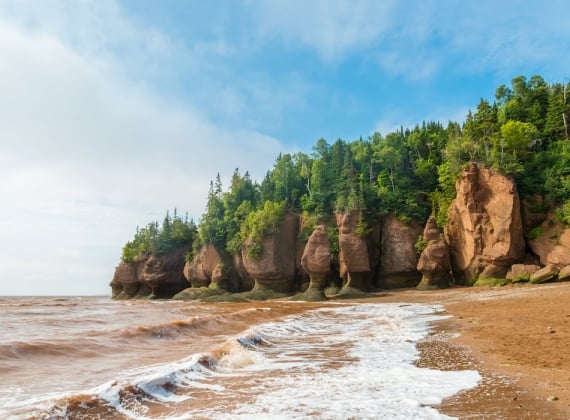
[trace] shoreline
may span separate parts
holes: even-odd
[[[475,369],[482,375],[481,383],[475,388],[461,392],[445,400],[435,408],[444,414],[460,418],[483,418],[496,419],[535,418],[570,419],[570,300],[570,283],[553,283],[541,285],[523,285],[496,287],[455,288],[432,291],[403,290],[389,291],[381,296],[360,301],[425,303],[442,305],[445,309],[440,315],[451,315],[445,319],[433,323],[431,334],[418,344],[420,359],[416,362],[416,366],[444,370]]]

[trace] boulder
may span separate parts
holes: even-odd
[[[190,285],[184,276],[183,271],[185,264],[185,258],[188,248],[184,247],[165,255],[149,257],[142,269],[141,279],[151,290],[151,297],[156,298],[170,298]]]
[[[539,256],[541,264],[546,265],[552,264],[561,267],[570,265],[570,228],[566,228],[561,225],[554,212],[549,212],[545,221],[537,229],[536,233],[533,237],[528,239],[528,245],[535,254]]]
[[[416,288],[419,290],[431,290],[445,288],[449,287],[453,282],[453,278],[451,273],[450,254],[450,250],[448,244],[442,239],[440,229],[438,228],[434,218],[430,217],[424,230],[423,239],[427,244],[426,248],[421,253],[417,266],[417,270],[422,273],[421,281]]]
[[[367,243],[365,239],[357,234],[357,227],[360,216],[360,212],[336,213],[336,220],[339,231],[339,254],[340,276],[345,280],[342,291],[339,293],[350,292],[353,288],[361,291],[367,290],[370,286],[370,264]]]
[[[559,274],[559,269],[554,265],[549,265],[537,271],[531,275],[529,281],[533,284],[538,284],[546,282],[555,278]]]
[[[421,278],[421,274],[417,271],[418,255],[415,246],[418,236],[422,234],[423,226],[416,222],[404,222],[392,215],[388,215],[383,221],[380,248],[380,266],[378,272],[378,285],[383,288],[392,288],[413,287],[417,286]]]
[[[327,275],[331,270],[331,262],[330,243],[325,225],[318,225],[315,229],[308,240],[301,258],[301,266],[309,276],[310,282],[308,288],[299,298],[303,300],[322,300],[326,299],[324,291],[326,285]]]
[[[272,293],[288,293],[292,292],[295,275],[296,265],[296,244],[298,228],[298,217],[292,214],[286,214],[279,230],[275,233],[266,237],[261,244],[261,252],[259,256],[255,258],[248,257],[248,253],[254,244],[247,242],[241,250],[243,265],[249,276],[254,279],[255,284],[252,291],[261,298],[264,296],[265,291],[267,291],[267,298],[272,297]]]
[[[481,166],[471,163],[462,173],[461,177],[456,183],[457,196],[452,202],[448,210],[448,221],[445,227],[445,236],[451,250],[451,264],[456,280],[460,284],[471,285],[479,278],[488,278],[505,277],[510,266],[524,258],[525,246],[520,210],[519,196],[513,179]]]
[[[561,281],[570,281],[570,265],[564,267],[559,271],[558,276],[558,280]]]
[[[506,278],[510,280],[514,283],[519,282],[528,282],[531,276],[538,271],[541,267],[537,265],[527,264],[513,264],[510,270],[507,274]]]

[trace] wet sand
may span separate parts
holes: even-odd
[[[522,418],[545,419],[570,419],[570,283],[556,283],[541,285],[517,285],[501,287],[455,288],[441,291],[421,292],[413,290],[391,291],[371,300],[382,302],[413,302],[442,304],[450,317],[437,323],[434,331],[420,346],[421,358],[416,365],[444,370],[467,369],[477,369],[483,377],[480,386],[445,400],[437,409],[443,413],[465,419],[517,419]]]

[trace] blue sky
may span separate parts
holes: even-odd
[[[496,87],[519,75],[540,74],[551,83],[570,79],[570,13],[564,1],[422,1],[246,0],[240,1],[114,0],[0,0],[0,294],[105,294],[124,243],[131,238],[137,225],[161,219],[169,207],[198,218],[203,211],[209,182],[219,171],[226,180],[236,166],[259,178],[270,168],[278,152],[309,151],[318,138],[350,140],[429,120],[459,120],[484,97],[492,100]]]

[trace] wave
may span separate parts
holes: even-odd
[[[84,332],[78,337],[27,340],[18,340],[0,344],[0,361],[15,360],[48,356],[53,357],[100,357],[115,348],[126,345],[132,346],[164,340],[171,341],[202,335],[215,335],[228,328],[230,324],[239,325],[254,318],[261,312],[269,311],[269,308],[249,308],[224,314],[196,316],[190,318],[173,320],[154,324],[142,325],[119,329],[103,330],[95,330]]]
[[[156,406],[160,406],[160,413],[170,419],[177,419],[176,415],[168,412],[168,404],[178,404],[191,399],[196,398],[196,394],[207,392],[219,393],[225,390],[224,386],[208,381],[218,373],[263,363],[264,356],[258,351],[260,347],[271,345],[269,341],[254,330],[248,330],[244,334],[230,339],[207,352],[195,354],[185,359],[172,363],[136,369],[127,372],[127,378],[114,380],[88,391],[60,397],[51,402],[47,401],[37,405],[31,414],[33,418],[48,419],[125,417],[139,419],[156,418],[156,414],[152,414]]]

